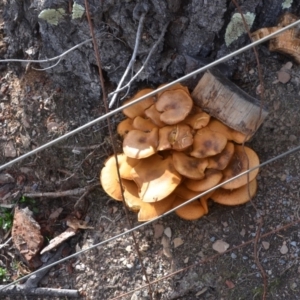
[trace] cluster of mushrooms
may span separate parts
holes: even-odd
[[[119,135],[123,137],[123,153],[117,155],[118,165],[117,169],[115,156],[113,155],[107,159],[100,175],[100,182],[107,195],[122,202],[122,189],[126,206],[131,210],[138,213],[138,221],[145,221],[150,220],[162,214],[222,182],[227,180],[259,164],[259,159],[257,155],[252,149],[239,145],[245,141],[245,135],[228,127],[199,108],[195,106],[187,88],[181,85],[177,84],[153,97],[149,97],[123,110],[126,119],[119,123],[117,130]],[[248,174],[227,183],[220,188],[176,210],[176,214],[180,217],[187,220],[196,220],[209,212],[207,203],[209,198],[218,203],[226,205],[234,205],[243,204],[256,194],[257,186],[256,177],[258,173],[258,168]],[[152,91],[148,88],[140,91],[126,103],[134,100]],[[121,178],[121,186],[119,181],[118,172]]]

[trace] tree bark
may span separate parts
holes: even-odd
[[[233,51],[249,42],[247,35],[243,34],[229,45],[225,44],[225,35],[234,14],[238,11],[231,1],[225,0],[191,0],[187,1],[175,0],[143,0],[139,1],[89,0],[90,11],[98,41],[104,74],[107,86],[115,88],[123,74],[129,61],[134,48],[137,29],[141,12],[147,12],[137,56],[133,70],[133,74],[141,67],[153,45],[158,38],[165,24],[169,23],[166,33],[145,70],[132,86],[132,91],[136,86],[151,85],[156,86],[164,82],[169,82],[206,63]],[[23,58],[37,58],[42,59],[49,58],[59,55],[73,46],[90,38],[90,31],[85,13],[80,17],[80,11],[85,7],[84,0],[71,1],[67,0],[6,0],[4,12],[5,30],[9,45],[6,57]],[[52,79],[65,89],[71,97],[80,97],[85,104],[98,105],[101,92],[98,78],[96,62],[93,48],[90,42],[70,53],[55,67],[46,71],[51,75]],[[263,27],[276,25],[278,17],[287,11],[300,15],[300,4],[295,0],[290,7],[284,9],[283,3],[288,1],[258,0],[238,1],[244,14],[253,14],[254,20],[251,31]],[[231,75],[239,59],[238,57],[228,62],[227,75]],[[41,13],[50,12],[57,11],[49,21],[41,18]],[[191,89],[195,87],[196,79],[186,82]],[[50,64],[43,63],[41,68],[49,67]]]

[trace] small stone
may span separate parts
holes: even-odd
[[[160,224],[156,224],[152,227],[154,227],[154,238],[156,239],[161,237],[164,231],[164,226]]]
[[[231,253],[231,257],[232,259],[236,259],[237,257],[238,256],[234,253]]]
[[[219,253],[223,253],[228,249],[230,245],[227,243],[221,240],[217,240],[213,245],[212,248]]]
[[[279,70],[281,71],[277,72],[277,77],[279,81],[280,82],[284,84],[286,84],[291,78],[290,74],[284,71],[285,70]]]
[[[246,233],[245,229],[243,228],[240,233],[240,235],[244,237]]]
[[[289,138],[290,141],[293,142],[297,140],[297,137],[294,135],[290,135]]]
[[[188,257],[184,259],[184,263],[187,264],[189,260],[189,257]]]
[[[284,255],[284,254],[288,253],[288,248],[284,243],[280,249],[280,253]]]
[[[262,245],[265,250],[268,250],[270,246],[270,243],[266,241],[262,241]]]
[[[179,237],[180,238],[176,238],[173,240],[174,248],[176,248],[180,246],[184,243],[182,239]]]
[[[127,252],[131,252],[132,251],[132,247],[130,245],[125,248],[125,249]]]
[[[13,158],[16,157],[17,153],[12,140],[10,140],[10,142],[9,140],[5,146],[4,144],[4,155],[5,157],[9,157]]]
[[[171,238],[172,235],[170,227],[168,227],[164,230],[164,234],[169,238]]]

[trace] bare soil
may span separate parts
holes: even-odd
[[[182,220],[173,214],[135,232],[143,258],[143,264],[150,280],[155,281],[178,270],[183,270],[152,285],[155,299],[261,299],[263,294],[263,280],[254,260],[254,243],[242,244],[255,238],[258,225],[256,211],[251,203],[235,207],[227,207],[210,203],[210,213],[198,221],[190,222]],[[95,118],[98,111],[96,107],[83,107],[80,99],[69,99],[67,91],[61,91],[45,73],[29,70],[23,65],[6,64],[0,66],[0,165]],[[300,290],[300,274],[299,257],[300,246],[299,223],[279,232],[275,230],[299,219],[299,174],[300,162],[298,152],[263,167],[260,171],[258,192],[253,201],[263,216],[262,235],[273,231],[258,242],[258,257],[268,277],[268,290],[267,299],[298,299]],[[12,175],[15,181],[9,188],[10,193],[20,190],[19,198],[26,192],[38,191],[42,192],[67,190],[91,185],[99,182],[99,173],[104,161],[112,153],[106,123],[100,123],[4,171]],[[84,299],[110,299],[132,291],[146,283],[130,234],[126,235],[57,266],[39,284],[46,287],[78,289]],[[298,145],[300,134],[300,67],[294,64],[291,70],[291,79],[286,85],[276,81],[278,71],[289,59],[281,55],[268,52],[265,46],[261,46],[260,57],[265,87],[264,104],[270,109],[267,119],[248,144],[256,151],[263,162]],[[125,231],[128,226],[122,203],[112,201],[99,186],[85,197],[83,215],[95,229],[83,230],[68,242],[70,254]],[[64,219],[72,211],[79,197],[58,197],[54,199],[44,197],[28,204],[35,212],[35,218],[46,231],[48,216],[62,206],[63,211],[56,223],[52,224],[46,235],[52,237],[65,230]],[[239,70],[234,76],[235,82],[249,93],[255,95],[259,82],[253,52],[243,54]],[[0,250],[0,266],[7,269],[10,280],[26,274],[28,270],[10,242],[9,246]],[[232,250],[219,256],[211,247],[217,239],[227,242]],[[148,289],[144,288],[119,299],[149,299]],[[113,120],[113,127],[121,119],[122,115],[116,115]],[[136,215],[132,212],[130,217],[137,226]],[[0,235],[2,244],[6,232],[2,231]],[[50,299],[45,296],[35,299]],[[17,297],[4,297],[10,300]]]

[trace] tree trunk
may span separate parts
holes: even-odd
[[[169,82],[206,63],[233,51],[249,42],[247,35],[238,31],[239,23],[229,26],[237,10],[231,1],[225,0],[191,0],[187,1],[175,0],[143,0],[139,1],[89,0],[90,12],[97,37],[105,80],[107,85],[111,90],[116,87],[126,68],[133,52],[139,20],[142,12],[147,12],[136,59],[133,69],[133,74],[141,67],[153,45],[158,39],[165,25],[169,24],[163,39],[152,56],[145,70],[133,84],[132,89],[138,86],[156,86],[164,82]],[[70,48],[90,38],[90,31],[86,16],[84,0],[25,0],[6,0],[4,12],[5,30],[9,45],[5,58],[30,58],[41,59],[50,58],[61,54]],[[56,82],[73,97],[80,97],[85,104],[99,105],[99,100],[101,93],[98,76],[98,72],[92,42],[89,42],[65,56],[59,64],[47,71]],[[256,0],[244,0],[239,2],[243,12],[253,21],[251,31],[263,27],[276,25],[278,17],[287,11],[300,15],[300,4],[296,0],[289,6],[290,1]],[[239,56],[229,62],[226,68],[227,76],[233,73],[238,64]],[[190,88],[195,87],[196,79],[186,82]],[[43,68],[48,67],[54,63],[43,63],[39,67]],[[236,35],[240,35],[236,40]]]

